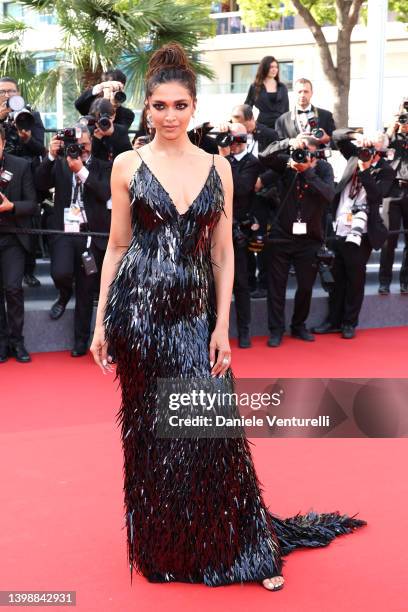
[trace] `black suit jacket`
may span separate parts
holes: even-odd
[[[285,113],[277,119],[275,127],[279,135],[279,139],[286,139],[295,138],[300,133],[296,121],[295,109],[292,110]],[[324,109],[319,108],[312,105],[312,109],[315,115],[318,119],[319,128],[323,128],[330,137],[335,129],[335,125],[332,113]]]
[[[82,115],[88,115],[92,102],[100,96],[96,96],[92,94],[92,88],[82,93],[75,101],[75,106],[78,111]],[[120,106],[116,110],[116,114],[115,118],[114,123],[122,125],[128,129],[129,129],[135,117],[135,113],[128,108]]]
[[[249,152],[238,161],[232,156],[227,157],[231,163],[234,189],[233,202],[233,217],[238,221],[242,220],[246,213],[250,212],[251,208],[254,191],[254,187],[262,167],[258,159]]]
[[[254,135],[255,138],[258,142],[258,152],[263,151],[270,143],[279,139],[279,136],[276,130],[265,125],[261,123],[257,122],[256,125],[256,129]]]
[[[37,212],[38,207],[36,194],[30,164],[27,160],[4,153],[4,164],[3,169],[13,173],[12,179],[3,192],[6,196],[14,205],[14,210],[9,212],[0,213],[0,225],[9,225],[14,227],[31,228],[31,216]],[[17,237],[22,246],[28,251],[30,248],[30,236],[18,234]]]
[[[359,171],[359,177],[367,195],[367,203],[369,207],[367,222],[367,235],[373,249],[377,250],[381,248],[388,236],[388,232],[384,224],[379,211],[383,198],[389,194],[395,177],[395,172],[387,161],[380,159],[377,163],[375,167],[371,167],[364,171]],[[341,179],[336,186],[333,204],[333,219],[335,219],[337,210],[340,200],[341,193],[351,179],[354,172],[358,164],[358,156],[357,158],[358,147],[351,141],[350,137],[355,131],[348,128],[335,130],[333,134],[333,139],[336,145],[345,158],[348,160]]]
[[[101,232],[109,232],[110,228],[111,211],[107,209],[106,205],[111,196],[110,179],[112,164],[92,157],[88,168],[89,175],[84,184],[83,200],[90,231]],[[52,162],[47,156],[35,171],[35,181],[37,188],[46,190],[55,187],[53,211],[47,219],[48,228],[53,229],[64,230],[64,208],[70,207],[72,192],[72,173],[67,164],[65,159],[58,158]],[[106,249],[108,239],[100,237],[91,238],[100,249]]]

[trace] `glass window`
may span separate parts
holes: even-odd
[[[17,19],[22,19],[23,17],[23,11],[24,13],[23,7],[20,3],[16,2],[8,2],[4,4],[4,17],[11,17]]]
[[[247,91],[251,83],[254,82],[259,63],[254,64],[233,64],[232,66],[231,93],[242,93]],[[280,61],[279,64],[280,79],[287,87],[290,92],[293,88],[293,61]]]

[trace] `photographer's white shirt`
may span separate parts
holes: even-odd
[[[336,235],[341,236],[346,236],[351,232],[352,216],[351,209],[354,204],[362,204],[366,202],[367,198],[365,189],[362,186],[357,196],[353,199],[349,197],[352,181],[350,180],[342,192],[336,214],[335,227]],[[367,233],[367,221],[365,221],[363,233]]]

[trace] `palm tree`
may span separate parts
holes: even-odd
[[[101,73],[109,68],[122,67],[128,76],[129,88],[132,92],[131,102],[139,103],[143,87],[144,76],[150,54],[163,44],[172,40],[179,42],[184,46],[198,74],[213,77],[213,72],[196,57],[195,50],[200,40],[207,38],[214,34],[214,23],[209,17],[209,0],[87,0],[19,0],[24,6],[41,12],[54,10],[62,33],[62,42],[61,46],[64,60],[59,63],[59,72],[64,62],[68,62],[73,69],[79,89],[91,86],[100,80]],[[28,68],[33,59],[30,54],[18,55],[16,46],[9,45],[9,52],[4,58],[2,68],[3,74],[6,67],[10,73],[19,61]],[[54,86],[58,69],[51,73],[36,78],[42,85]],[[16,36],[21,34],[21,23],[16,31]],[[9,28],[12,21],[8,20]]]

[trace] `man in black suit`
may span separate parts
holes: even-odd
[[[248,134],[247,151],[257,157],[259,151],[261,151],[269,144],[274,141],[278,140],[279,136],[276,130],[260,123],[255,120],[252,107],[247,104],[240,104],[233,108],[231,116],[232,122],[244,125]]]
[[[229,147],[219,147],[220,154],[229,160],[232,170],[234,190],[233,203],[233,220],[234,258],[235,262],[234,285],[233,290],[237,317],[238,339],[239,348],[251,348],[250,329],[251,312],[250,303],[250,294],[248,272],[248,259],[247,255],[248,245],[248,237],[251,227],[251,206],[255,183],[261,169],[261,165],[257,158],[246,150],[246,143],[233,141]],[[230,127],[231,135],[246,134],[246,129],[244,125],[234,122]]]
[[[93,87],[88,89],[77,98],[75,102],[76,109],[83,115],[89,114],[90,108],[94,100],[101,96],[110,101],[113,105],[116,111],[114,123],[124,126],[128,130],[133,122],[135,115],[130,109],[123,106],[116,98],[116,94],[120,92],[124,93],[124,89],[127,79],[125,74],[121,71],[116,69],[107,71],[102,74],[102,81]]]
[[[2,77],[0,80],[0,125],[4,125],[6,132],[6,151],[11,154],[28,160],[31,164],[32,170],[40,163],[41,159],[45,152],[44,140],[45,130],[39,111],[30,111],[29,119],[26,117],[22,122],[21,118],[16,120],[12,118],[12,110],[7,106],[7,102],[10,97],[20,95],[18,84],[15,80],[9,77]],[[29,236],[30,247],[26,254],[26,260],[24,277],[24,281],[28,286],[35,287],[40,286],[40,282],[34,275],[36,263],[36,254],[38,243],[38,236]],[[32,219],[32,227],[38,227],[40,223],[40,210],[38,206],[38,212],[37,217]],[[38,194],[38,202],[42,201],[41,194]]]
[[[69,231],[79,231],[110,232],[111,203],[110,178],[112,164],[95,158],[91,153],[91,139],[88,129],[82,126],[82,135],[78,142],[83,148],[81,155],[77,158],[58,156],[62,142],[55,137],[51,140],[49,154],[35,172],[36,186],[41,189],[55,188],[54,205],[54,212],[48,219],[48,228]],[[70,355],[77,357],[86,354],[93,311],[93,295],[97,278],[97,274],[87,275],[82,260],[83,253],[90,250],[95,259],[96,266],[100,272],[107,244],[107,238],[91,238],[57,235],[51,235],[50,240],[51,262],[51,275],[60,295],[51,308],[50,317],[55,320],[61,317],[72,294],[72,286],[75,279],[74,347]]]
[[[248,104],[240,104],[233,108],[231,116],[232,122],[241,124],[245,126],[248,134],[247,147],[247,151],[257,157],[260,151],[262,151],[271,143],[279,139],[276,130],[260,123],[255,120],[252,107]],[[247,252],[250,283],[251,297],[256,298],[262,298],[266,297],[266,264],[263,249],[257,253],[249,251]],[[255,192],[259,191],[264,187],[269,187],[274,180],[273,172],[263,169],[258,177],[255,186]],[[260,234],[265,233],[268,213],[268,208],[265,204],[264,206],[257,206],[257,210],[256,215],[261,225]]]
[[[312,128],[309,123],[310,120],[314,120],[319,128],[324,131],[323,137],[318,138],[320,145],[327,145],[330,141],[330,137],[335,129],[335,125],[332,113],[330,111],[316,107],[310,103],[313,95],[313,87],[311,81],[305,78],[299,78],[294,85],[294,91],[296,102],[294,109],[283,114],[277,119],[275,127],[279,135],[279,139],[294,139],[299,134],[311,135]]]
[[[24,321],[24,294],[22,285],[25,261],[25,255],[29,248],[29,235],[0,233],[0,363],[6,361],[10,353],[19,361],[24,362],[32,361],[24,345],[23,329]],[[0,225],[26,228],[30,227],[30,216],[36,213],[36,195],[29,161],[4,153],[5,139],[5,133],[4,128],[0,126],[0,176],[7,172],[12,174],[11,180],[0,194]],[[4,296],[7,304],[7,316],[4,304]]]
[[[389,138],[380,132],[369,139],[349,128],[336,130],[333,134],[333,141],[347,160],[347,164],[340,182],[336,186],[336,194],[333,204],[333,226],[336,236],[329,242],[336,255],[332,272],[335,284],[329,295],[329,318],[322,324],[314,328],[314,332],[319,334],[339,332],[345,340],[354,338],[359,315],[363,303],[366,272],[366,265],[373,249],[378,250],[384,244],[388,233],[379,212],[384,197],[389,194],[396,174],[387,161],[381,157],[379,151],[385,148]],[[365,147],[372,147],[372,153],[366,162],[359,159],[359,151]]]
[[[285,295],[290,266],[293,262],[297,281],[297,288],[291,326],[291,336],[306,341],[313,341],[314,337],[306,328],[305,323],[309,313],[313,287],[318,269],[316,255],[323,242],[322,221],[326,209],[334,197],[334,181],[332,167],[324,160],[312,158],[307,154],[305,162],[298,163],[287,152],[285,144],[278,141],[265,149],[260,155],[260,159],[280,176],[281,203],[275,213],[270,234],[271,241],[266,244],[268,296],[268,324],[270,335],[267,345],[271,347],[280,346],[285,328]],[[316,150],[316,143],[313,138],[297,136],[297,149],[307,149],[309,153]],[[274,243],[273,238],[285,241]]]

